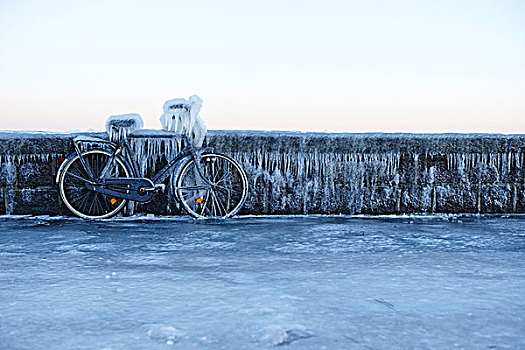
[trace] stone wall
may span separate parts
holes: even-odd
[[[381,214],[404,213],[525,213],[525,135],[459,134],[337,134],[313,133],[237,131],[210,131],[205,142],[219,151],[231,155],[242,163],[248,174],[250,186],[248,199],[242,213],[247,214]],[[61,159],[72,151],[71,139],[79,134],[0,132],[0,214],[33,214],[70,215],[60,201],[54,179]],[[168,133],[141,131],[130,136],[143,171],[149,174],[177,152],[181,142]],[[157,195],[152,202],[134,207],[134,212],[147,212],[157,214],[181,214],[169,193]],[[106,137],[105,133],[83,135]]]

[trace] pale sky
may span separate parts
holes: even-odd
[[[305,0],[223,1],[107,1],[42,1],[0,0],[0,130],[44,130],[53,131],[103,129],[106,117],[113,114],[140,113],[147,128],[159,129],[163,103],[167,100],[197,94],[204,100],[202,115],[210,129],[247,129],[358,132],[482,132],[525,133],[525,0],[381,1],[311,1]]]

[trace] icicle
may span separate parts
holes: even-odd
[[[5,181],[7,186],[14,186],[14,185],[16,181],[16,167],[12,159],[12,157],[8,156],[7,157],[7,162],[6,162],[4,167],[5,175]]]
[[[145,175],[149,171],[153,172],[157,170],[156,168],[158,163],[165,159],[169,161],[174,158],[182,149],[182,142],[180,138],[159,138],[133,137],[130,140],[130,145],[138,163],[141,173]]]

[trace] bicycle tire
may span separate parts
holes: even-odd
[[[176,183],[175,192],[184,209],[192,216],[199,219],[218,218],[226,218],[231,217],[239,211],[246,200],[248,189],[248,183],[246,174],[239,163],[233,159],[225,155],[217,153],[207,153],[202,155],[200,159],[202,175],[207,179],[210,184],[206,184],[202,178],[195,165],[195,159],[191,159],[181,167]]]
[[[118,198],[92,191],[86,188],[85,183],[90,177],[81,162],[77,153],[65,164],[59,178],[59,191],[61,199],[69,210],[74,214],[85,219],[104,219],[109,218],[115,215],[123,208],[126,203],[125,199]],[[108,152],[100,150],[94,150],[82,153],[82,157],[92,169],[96,178],[98,176],[111,156]],[[107,176],[112,177],[130,177],[130,171],[126,165],[118,156],[115,160],[117,165],[112,168]]]

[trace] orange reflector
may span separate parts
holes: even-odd
[[[196,201],[197,203],[202,204],[203,203],[203,199],[201,198],[197,198]]]
[[[111,198],[110,202],[113,206],[117,201],[117,199],[115,198]]]

